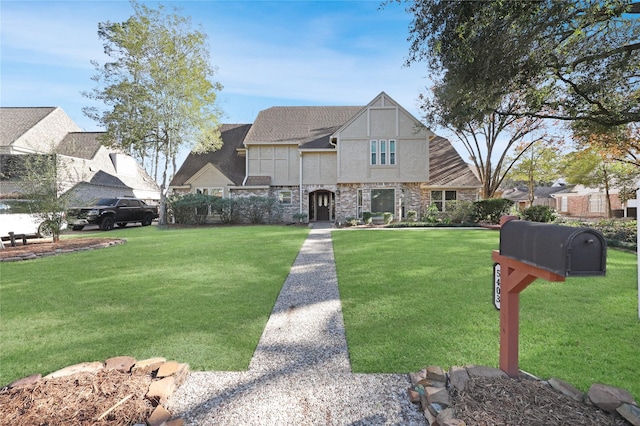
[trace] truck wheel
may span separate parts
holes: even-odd
[[[141,223],[143,227],[144,226],[148,226],[151,225],[153,220],[153,216],[150,214],[145,214],[144,218]]]
[[[85,227],[82,225],[74,225],[73,227],[72,225],[72,230],[77,231],[79,231],[83,229]]]
[[[43,222],[43,224],[42,222],[38,228],[37,235],[41,238],[47,238],[53,236],[52,224],[47,221]]]
[[[102,220],[100,224],[100,229],[103,231],[109,231],[113,229],[114,227],[114,221],[113,217],[109,216],[105,216]]]
[[[117,223],[117,226],[121,228],[123,228],[127,226],[127,223],[125,222],[121,222]]]

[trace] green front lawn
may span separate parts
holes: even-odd
[[[499,313],[493,306],[493,285],[491,252],[499,247],[499,232],[483,230],[415,229],[411,230],[347,230],[333,232],[333,242],[348,342],[353,369],[358,372],[414,372],[427,365],[440,365],[447,370],[450,366],[469,364],[499,366]],[[609,249],[606,277],[569,278],[563,283],[553,283],[537,280],[520,294],[520,368],[544,378],[555,376],[586,390],[595,381],[625,388],[640,399],[640,328],[635,255]]]
[[[308,232],[307,228],[276,226],[248,226],[166,230],[161,231],[154,227],[131,227],[106,233],[81,233],[85,236],[127,238],[126,244],[103,249],[13,263],[0,263],[0,385],[34,373],[45,374],[73,363],[100,360],[119,355],[129,355],[139,359],[161,356],[189,363],[193,370],[246,370],[284,281]]]

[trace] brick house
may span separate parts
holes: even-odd
[[[586,187],[582,185],[576,185],[561,191],[557,192],[551,195],[555,200],[555,208],[557,212],[564,216],[580,218],[607,218],[607,209],[606,196],[604,191],[600,189]],[[623,206],[618,195],[619,190],[614,188],[609,191],[609,196],[612,210],[621,216],[623,211]]]
[[[364,212],[371,212],[374,216],[389,212],[397,219],[406,217],[408,211],[415,211],[420,215],[432,204],[444,211],[455,200],[477,201],[480,182],[448,140],[437,136],[383,91],[366,106],[322,106],[274,107],[261,111],[253,124],[228,124],[221,127],[223,146],[219,151],[205,154],[190,153],[170,183],[170,190],[176,193],[202,193],[224,197],[263,196],[277,197],[285,211],[285,221],[297,213],[306,214],[309,221],[343,221],[348,218],[361,218]]]
[[[12,157],[33,154],[56,154],[64,166],[66,176],[59,176],[66,191],[72,191],[74,200],[81,203],[95,199],[128,196],[140,198],[152,202],[159,200],[160,192],[158,185],[132,157],[119,151],[102,146],[99,140],[100,132],[84,132],[60,107],[1,107],[0,112],[0,169],[5,170],[0,179],[0,196],[6,196],[21,191],[19,178],[7,175],[7,166]]]

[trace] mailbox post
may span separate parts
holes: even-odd
[[[500,264],[500,368],[511,377],[519,376],[518,360],[519,342],[519,293],[538,278],[553,282],[563,282],[567,276],[582,276],[605,275],[606,263],[606,242],[602,234],[595,230],[584,228],[573,228],[515,220],[515,216],[506,216],[501,219],[500,250],[492,253],[493,260]]]

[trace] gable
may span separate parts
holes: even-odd
[[[378,96],[371,101],[368,105],[363,108],[339,129],[332,135],[337,139],[354,139],[366,137],[412,138],[421,139],[425,139],[433,134],[430,130],[384,92],[381,92]]]
[[[223,142],[222,147],[218,150],[213,152],[200,154],[190,153],[185,160],[172,180],[170,185],[175,187],[185,185],[189,179],[203,169],[207,164],[211,164],[231,182],[236,185],[241,185],[245,175],[245,158],[238,154],[238,150],[243,148],[243,142],[252,125],[250,124],[223,124],[220,128],[221,137]]]
[[[192,188],[197,187],[224,187],[230,185],[234,185],[234,183],[212,164],[208,163],[192,176],[184,183],[187,185],[191,185]]]

